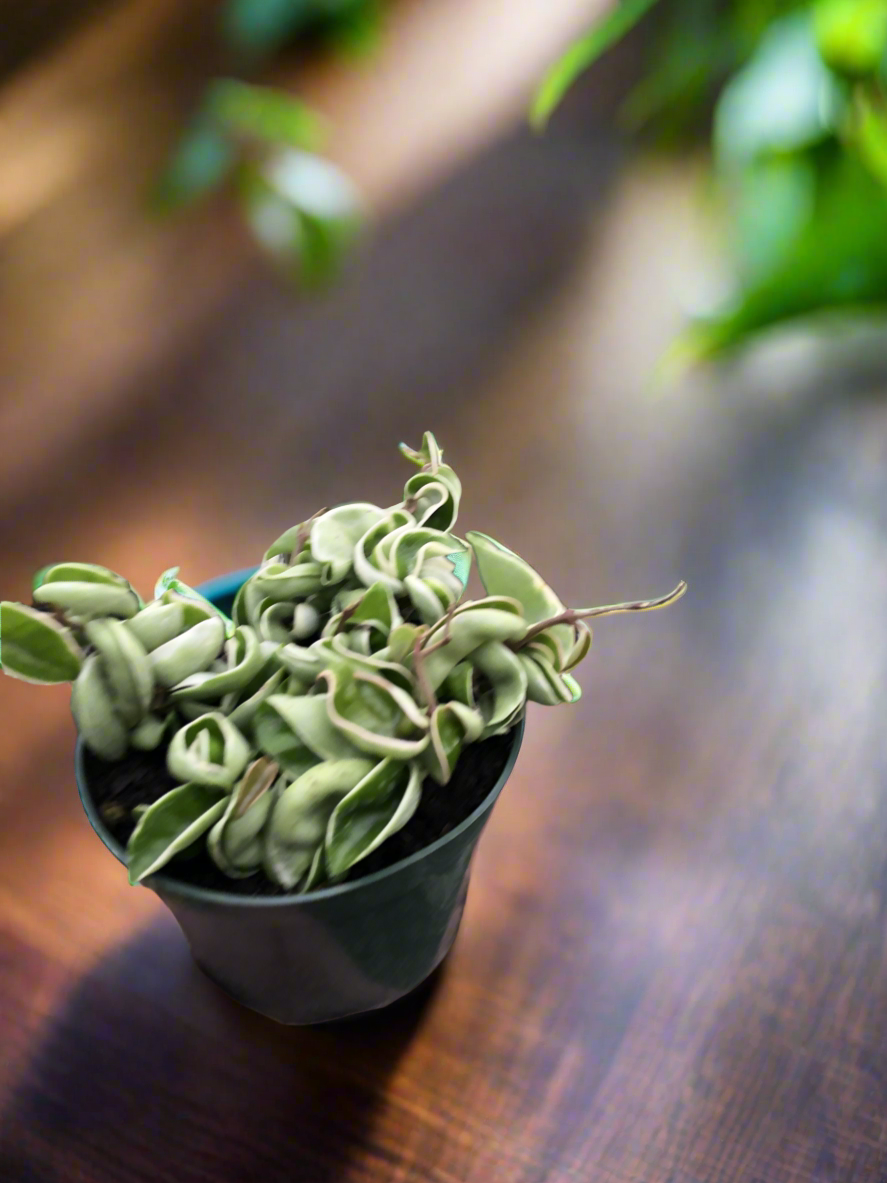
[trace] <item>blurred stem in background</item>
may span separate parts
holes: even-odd
[[[287,92],[232,79],[212,81],[151,195],[152,208],[166,214],[194,205],[220,189],[227,189],[238,203],[255,238],[285,274],[307,290],[324,286],[339,273],[363,221],[360,198],[351,182],[340,170],[317,154],[323,147],[324,131],[318,116]],[[367,52],[375,46],[381,29],[381,0],[226,0],[221,9],[220,34],[244,70],[257,71],[282,48],[304,41],[343,52]]]
[[[728,354],[765,331],[799,320],[887,314],[887,0],[670,0],[658,14],[661,19],[647,71],[625,103],[621,116],[627,130],[666,150],[678,150],[702,128],[711,132],[710,154],[716,189],[726,215],[728,245],[735,283],[731,297],[705,317],[694,321],[674,344],[667,361],[677,367]],[[542,127],[574,80],[654,6],[656,0],[622,0],[556,62],[538,90],[531,114],[535,125]]]

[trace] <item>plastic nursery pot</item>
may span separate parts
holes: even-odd
[[[161,872],[145,882],[171,910],[184,933],[198,966],[233,998],[248,1007],[284,1024],[309,1024],[348,1017],[391,1004],[420,985],[444,959],[454,942],[466,898],[472,857],[481,832],[516,761],[523,734],[523,722],[516,730],[507,765],[479,807],[453,830],[418,853],[367,877],[300,896],[245,896],[192,886]],[[81,801],[94,831],[122,864],[126,862],[125,850],[106,828],[91,798],[81,742],[77,741],[76,772]],[[205,584],[199,590],[224,611],[230,611],[234,595],[252,570],[243,570]]]

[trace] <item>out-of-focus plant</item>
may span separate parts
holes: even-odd
[[[724,207],[735,282],[731,297],[709,315],[692,322],[673,347],[670,360],[685,364],[725,354],[767,330],[804,318],[887,313],[887,0],[707,0],[681,0],[663,8],[649,68],[621,110],[625,127],[669,148],[679,144],[712,111],[711,155],[717,191]],[[611,11],[553,67],[536,96],[532,117],[542,126],[574,79],[650,9],[656,0],[628,0]]]
[[[283,48],[297,38],[315,37],[333,47],[363,50],[376,44],[381,28],[381,0],[225,0],[222,11],[222,30],[225,41],[242,56],[252,59],[262,59]]]
[[[337,274],[362,224],[361,202],[354,186],[342,172],[318,154],[323,148],[324,130],[321,121],[303,102],[284,91],[233,79],[217,79],[208,86],[198,108],[152,191],[152,206],[164,214],[190,206],[224,188],[238,201],[254,237],[284,271],[306,289],[323,285]],[[275,53],[295,41],[319,42],[337,49],[366,51],[375,44],[380,30],[381,8],[379,0],[227,0],[222,9],[221,35],[240,62],[251,69],[259,68]]]

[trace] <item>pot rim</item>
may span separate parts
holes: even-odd
[[[361,888],[375,885],[428,857],[459,837],[492,807],[514,768],[524,735],[525,716],[515,727],[510,751],[505,766],[488,794],[469,816],[440,838],[417,852],[381,870],[353,881],[298,895],[264,896],[249,896],[196,886],[161,873],[150,876],[143,884],[162,894],[175,895],[198,901],[242,907],[294,907],[353,893]],[[85,813],[93,829],[106,847],[123,865],[127,865],[125,849],[109,831],[102,820],[89,792],[83,742],[78,735],[75,752],[75,773],[79,797]],[[256,568],[241,569],[203,584],[196,590],[211,599],[234,591]]]

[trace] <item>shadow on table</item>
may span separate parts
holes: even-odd
[[[173,922],[164,915],[127,944],[109,954],[79,982],[50,1023],[46,1036],[0,1120],[0,1178],[8,1183],[65,1183],[80,1178],[120,1183],[171,1181],[178,1183],[271,1183],[298,1180],[331,1183],[347,1174],[347,1165],[369,1140],[374,1116],[388,1079],[409,1044],[442,977],[440,969],[419,991],[382,1012],[318,1028],[285,1028],[239,1007],[200,974]]]

